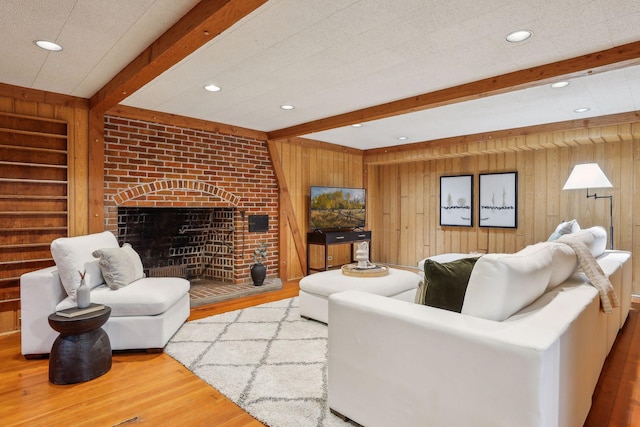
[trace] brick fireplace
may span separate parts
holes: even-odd
[[[178,234],[174,236],[172,231],[153,231],[150,235],[156,235],[156,241],[133,244],[141,255],[146,268],[165,267],[180,264],[187,268],[187,275],[193,277],[205,276],[230,283],[245,283],[251,281],[249,267],[253,262],[253,251],[265,242],[268,247],[267,269],[270,277],[277,277],[278,255],[278,194],[277,183],[265,141],[249,138],[113,116],[105,116],[105,229],[116,232],[121,243],[137,238],[131,221],[153,218],[154,222],[181,221],[187,222],[174,228]],[[245,220],[252,215],[266,215],[269,219],[268,232],[249,232]],[[154,250],[140,246],[154,245]],[[222,224],[215,218],[225,217]],[[174,219],[168,220],[166,215],[174,215]],[[122,224],[128,219],[129,225]]]

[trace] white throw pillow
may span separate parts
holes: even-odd
[[[94,288],[105,282],[104,281],[97,259],[92,256],[93,251],[100,248],[113,247],[118,247],[118,243],[113,233],[106,231],[105,232],[82,236],[59,238],[54,240],[51,244],[51,252],[54,260],[63,286],[68,295],[75,299],[77,289],[80,285],[80,272],[86,271],[85,281],[89,288]]]
[[[548,241],[553,241],[557,239],[563,235],[575,233],[580,231],[580,227],[576,219],[569,221],[564,221],[558,225],[553,233],[549,237]]]
[[[474,267],[469,280],[461,313],[496,321],[502,321],[534,301],[545,292],[551,275],[552,251],[549,246],[540,246],[524,254],[488,254],[479,258]]]
[[[122,249],[130,256],[135,268],[135,274],[136,280],[140,278],[144,277],[144,269],[143,264],[139,255],[133,248],[130,243],[123,243]]]
[[[121,248],[102,248],[93,252],[93,256],[99,259],[99,265],[103,276],[110,289],[115,290],[122,288],[143,277],[142,268],[142,264],[138,255],[133,249],[130,244],[126,244]]]

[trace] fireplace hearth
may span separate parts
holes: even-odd
[[[194,281],[211,281],[221,283],[233,283],[234,271],[234,227],[233,222],[234,208],[169,208],[147,207],[118,207],[118,239],[120,244],[129,243],[140,254],[147,276],[178,276]]]

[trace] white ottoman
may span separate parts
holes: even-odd
[[[421,279],[420,275],[411,271],[389,268],[389,273],[381,277],[356,277],[343,275],[340,269],[320,272],[306,276],[300,280],[299,307],[301,316],[328,323],[328,299],[331,294],[347,290],[358,290],[412,302],[414,299],[416,290]]]

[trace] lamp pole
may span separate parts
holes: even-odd
[[[614,244],[613,229],[614,231],[613,222],[613,216],[612,199],[612,195],[604,196],[599,196],[595,193],[591,195],[590,196],[589,191],[587,188],[587,198],[591,198],[592,197],[595,199],[609,199],[610,211],[610,225],[609,229],[610,243],[610,249],[613,250],[614,248]]]

